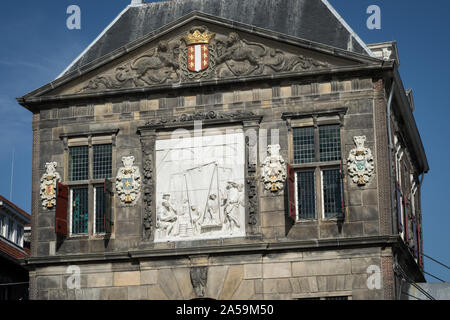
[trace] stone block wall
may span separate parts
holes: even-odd
[[[206,266],[208,270],[204,298],[234,300],[269,299],[299,299],[315,297],[345,296],[351,299],[383,299],[384,295],[382,288],[370,290],[367,285],[369,276],[368,269],[371,265],[381,266],[381,248],[371,249],[359,249],[308,251],[291,251],[271,253],[252,253],[244,255],[228,255],[224,256],[212,255],[200,258],[179,257],[174,259],[142,260],[137,263],[126,262],[90,263],[80,265],[80,288],[74,289],[67,287],[67,282],[71,274],[67,272],[67,266],[49,266],[37,270],[36,275],[38,299],[85,299],[89,300],[106,299],[153,300],[186,300],[198,298],[193,287],[190,276],[190,268],[196,266]]]

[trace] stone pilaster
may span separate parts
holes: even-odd
[[[258,202],[258,149],[259,121],[244,121],[244,131],[246,142],[245,162],[246,164],[246,183],[247,187],[246,192],[246,211],[247,235],[252,236],[260,235],[260,218]]]
[[[154,151],[156,136],[155,130],[151,130],[147,131],[140,131],[141,137],[140,139],[142,148],[143,184],[143,194],[142,198],[143,204],[143,235],[144,241],[151,241],[155,238],[153,232],[155,225],[155,213],[153,209],[154,197],[154,181],[153,177],[154,169]]]

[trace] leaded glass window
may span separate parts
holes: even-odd
[[[297,201],[298,215],[299,219],[316,219],[316,208],[315,185],[315,171],[300,171],[296,173],[297,187],[297,195],[298,203]]]
[[[88,210],[88,190],[87,186],[82,188],[74,188],[70,191],[72,191],[72,234],[88,234],[88,218],[89,217]]]
[[[340,214],[342,210],[341,195],[341,184],[340,169],[332,169],[328,170],[322,170],[323,195],[324,217],[327,218],[332,218],[336,217]]]
[[[315,154],[314,131],[314,127],[304,127],[302,128],[294,128],[293,132],[294,154],[294,163],[299,164],[310,163],[315,161]]]
[[[340,135],[341,127],[338,123],[306,127],[293,128],[293,166],[296,171],[296,188],[297,219],[301,220],[316,219],[319,215],[325,219],[336,218],[341,217],[343,206],[343,188],[340,169],[342,156],[341,155],[341,139]]]
[[[339,125],[327,125],[319,127],[319,133],[320,155],[320,162],[332,161],[336,161],[341,160],[341,148],[340,129]]]
[[[95,189],[95,233],[105,233],[105,218],[106,206],[105,197],[104,186],[96,186]]]
[[[89,159],[88,150],[89,152],[88,146],[78,146],[74,147],[69,147],[69,180],[74,181],[87,180],[89,177]]]
[[[112,144],[107,144],[105,145],[94,145],[93,150],[94,150],[93,155],[93,179],[101,179],[110,178],[112,175]]]

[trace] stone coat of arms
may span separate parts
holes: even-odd
[[[264,182],[265,189],[270,191],[275,192],[283,190],[287,174],[286,171],[286,164],[284,159],[280,154],[280,145],[269,145],[267,151],[268,155],[264,161],[262,165],[261,173],[262,177],[262,181]]]
[[[352,178],[353,182],[361,186],[366,185],[369,181],[373,173],[374,169],[374,159],[372,153],[370,149],[365,147],[364,146],[366,140],[366,136],[355,136],[354,141],[357,147],[351,150],[347,161],[348,167],[349,176]]]
[[[190,78],[200,78],[209,74],[215,66],[215,52],[214,47],[210,42],[212,38],[214,38],[215,34],[208,31],[206,27],[193,27],[183,39],[186,44],[186,49],[183,50],[183,56],[182,67],[186,75]]]
[[[57,182],[61,182],[61,178],[58,172],[56,172],[57,162],[50,162],[45,164],[46,171],[41,178],[40,193],[43,208],[49,210],[56,206],[56,188]]]
[[[122,160],[124,167],[119,168],[116,180],[116,190],[119,196],[121,203],[126,206],[134,206],[136,203],[140,195],[141,179],[140,172],[138,167],[133,165],[135,160],[135,156],[129,156],[127,157],[123,157]]]

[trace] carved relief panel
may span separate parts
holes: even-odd
[[[167,40],[159,41],[155,47],[137,57],[118,66],[114,69],[101,74],[83,84],[76,93],[85,93],[97,91],[112,90],[143,87],[155,85],[184,82],[200,79],[211,79],[272,74],[279,74],[285,72],[297,72],[332,67],[328,62],[322,61],[300,54],[294,54],[275,48],[269,47],[263,43],[246,40],[240,33],[234,32],[227,34],[216,34],[210,31],[204,26],[195,26],[183,35]]]
[[[245,144],[242,129],[231,133],[216,133],[202,136],[186,137],[182,139],[161,139],[156,141],[155,148],[156,183],[156,225],[155,242],[176,241],[245,236]]]

